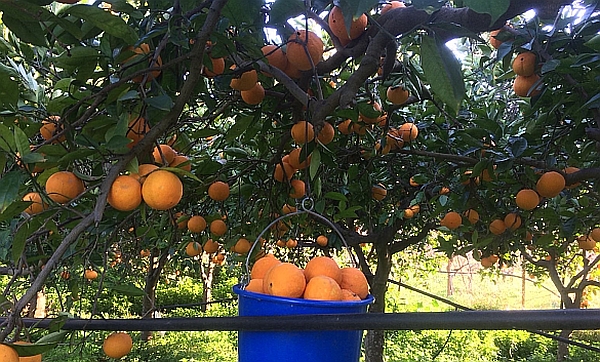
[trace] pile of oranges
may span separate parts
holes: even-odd
[[[340,268],[334,259],[324,256],[318,256],[311,259],[303,270],[290,262],[282,262],[271,254],[267,254],[255,262],[250,273],[251,280],[246,287],[247,291],[281,297],[296,298],[301,298],[309,300],[336,301],[357,301],[367,298],[369,291],[369,287],[366,277],[360,269],[349,267]]]

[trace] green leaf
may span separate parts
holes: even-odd
[[[87,47],[79,46],[64,52],[58,57],[56,59],[57,64],[61,66],[74,67],[78,67],[86,63],[91,62],[95,63],[100,54],[97,50],[91,47]],[[68,80],[70,85],[71,78],[66,80]]]
[[[465,96],[465,86],[462,75],[461,65],[452,52],[445,44],[439,43],[432,36],[424,36],[421,47],[421,59],[423,70],[427,79],[431,85],[433,92],[445,103],[457,113],[461,103]]]
[[[228,130],[226,137],[227,141],[232,141],[239,137],[242,134],[250,127],[255,117],[249,116],[242,116],[236,118],[235,124]]]
[[[131,27],[121,18],[113,15],[109,12],[102,9],[96,6],[79,4],[66,8],[65,12],[73,16],[75,16],[85,20],[107,33],[123,40],[127,43],[133,45],[138,41],[138,37],[133,27]]]
[[[321,163],[321,155],[318,149],[315,149],[312,153],[311,162],[309,166],[309,170],[310,180],[314,179],[318,171],[319,167]]]
[[[24,173],[17,171],[12,171],[3,175],[0,179],[0,211],[4,212],[7,207],[14,201],[18,198],[19,188],[24,180]]]
[[[492,24],[497,20],[508,10],[510,4],[510,0],[464,0],[464,6],[468,7],[474,11],[480,13],[485,13],[491,15],[491,20],[490,24]]]
[[[22,129],[18,127],[14,127],[14,138],[17,150],[21,156],[24,156],[30,153],[31,153],[31,151],[29,147],[29,141],[27,136]]]
[[[363,14],[368,12],[378,4],[379,0],[340,0],[338,5],[341,9],[344,16],[344,20],[348,31],[349,31],[352,20],[358,18]]]
[[[4,211],[0,213],[0,222],[5,221],[11,219],[25,210],[31,203],[31,202],[20,201],[16,201],[8,205]]]
[[[12,243],[12,260],[16,263],[22,254],[25,248],[26,244],[27,238],[38,229],[45,220],[41,218],[32,218],[20,226],[14,236]]]
[[[38,21],[30,21],[32,20],[25,21],[21,18],[14,17],[5,12],[2,16],[2,22],[20,39],[24,42],[40,46],[46,46],[47,44],[45,36],[45,32]]]
[[[0,124],[0,149],[4,150],[6,152],[15,152],[15,145],[13,133],[10,129],[2,124]]]
[[[230,20],[232,24],[239,26],[239,25],[246,24],[250,25],[261,21],[262,15],[260,10],[263,5],[263,0],[228,0],[222,11],[222,15]]]
[[[19,98],[19,87],[17,82],[10,78],[8,74],[4,73],[0,73],[0,102],[4,107],[2,108],[16,109]]]
[[[160,95],[162,96],[150,97],[149,97],[145,99],[145,103],[154,108],[165,111],[170,111],[173,105],[173,101],[172,100],[169,96],[165,95]]]
[[[338,201],[343,201],[347,202],[348,200],[346,196],[338,192],[328,192],[323,196],[326,198]]]
[[[597,34],[592,38],[584,43],[584,45],[596,51],[600,51],[600,34]]]
[[[269,13],[269,23],[273,23],[280,24],[286,23],[288,18],[294,17],[301,14],[305,9],[304,1],[300,0],[276,0],[271,6],[271,10]]]

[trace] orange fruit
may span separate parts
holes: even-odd
[[[257,260],[253,265],[251,270],[250,279],[263,279],[270,268],[281,263],[282,262],[272,254],[268,254],[263,257]]]
[[[60,204],[64,204],[81,194],[85,189],[83,181],[80,179],[73,173],[69,171],[60,171],[51,175],[47,180],[45,186],[46,192],[51,199]]]
[[[458,228],[462,223],[462,218],[460,214],[456,212],[453,211],[446,213],[444,217],[441,220],[439,225],[444,226],[451,230]]]
[[[206,221],[203,216],[195,215],[191,217],[190,217],[187,222],[187,227],[189,231],[195,233],[199,233],[205,230],[207,225]]]
[[[352,131],[360,136],[365,135],[370,127],[371,126],[368,126],[362,122],[358,123],[353,123],[352,125]]]
[[[600,228],[593,228],[589,234],[589,238],[590,237],[597,242],[600,241]]]
[[[42,357],[41,353],[36,355],[24,357],[19,357],[18,361],[21,362],[42,362]],[[15,344],[22,345],[30,345],[33,344],[28,342],[22,341],[17,341],[13,343]],[[6,361],[3,358],[2,361]]]
[[[415,213],[414,211],[409,208],[405,208],[403,212],[403,218],[406,219],[412,219],[414,217]]]
[[[488,268],[494,265],[498,260],[499,259],[497,255],[491,255],[487,257],[482,257],[480,260],[481,265],[486,268]]]
[[[230,82],[230,88],[241,91],[246,91],[252,89],[256,85],[258,80],[258,76],[256,70],[252,69],[252,70],[244,72],[237,78],[232,78]],[[232,69],[235,69],[235,66],[232,66]]]
[[[503,29],[498,29],[490,32],[490,44],[493,48],[498,49],[500,49],[499,48],[503,42],[503,41],[498,40],[496,37],[502,30]]]
[[[224,236],[227,230],[227,226],[224,221],[220,219],[216,219],[211,222],[209,228],[211,233],[217,236]]]
[[[440,188],[439,195],[446,195],[450,193],[451,192],[450,188],[449,188],[445,186],[444,186]]]
[[[352,120],[350,119],[346,119],[348,120],[343,121],[337,125],[338,129],[342,134],[347,135],[353,133],[353,129]]]
[[[333,126],[328,122],[324,122],[322,127],[317,134],[317,139],[324,145],[326,145],[332,142],[335,136],[335,130]]]
[[[382,111],[381,106],[378,102],[372,101],[374,102],[369,102],[369,105],[372,107],[374,114],[375,112],[379,114],[377,117],[368,117],[361,113],[359,113],[359,119],[360,119],[367,124],[374,124],[379,122],[381,114]],[[355,131],[356,133],[356,128]]]
[[[33,203],[24,210],[27,214],[32,215],[39,213],[47,209],[49,205],[42,201],[41,195],[37,192],[31,192],[27,194],[21,199],[24,201],[30,201]]]
[[[127,145],[130,149],[137,145],[140,141],[150,129],[150,128],[146,120],[142,117],[136,117],[138,118],[133,118],[129,121],[128,128],[126,135],[132,142]]]
[[[111,358],[121,358],[128,354],[131,350],[133,346],[133,342],[131,338],[128,333],[122,332],[113,332],[104,340],[103,345],[103,350],[106,355]]]
[[[94,270],[90,269],[86,269],[84,273],[84,278],[88,280],[93,280],[97,278],[98,277],[98,273]]]
[[[294,140],[297,144],[303,144],[312,141],[314,138],[314,129],[312,124],[306,121],[299,121],[293,125],[291,129],[291,135]]]
[[[188,256],[193,257],[201,254],[203,249],[201,244],[197,243],[199,242],[192,241],[192,242],[187,243],[185,251]]]
[[[167,210],[177,205],[183,196],[183,185],[180,179],[174,174],[168,171],[159,169],[150,173],[147,177],[142,186],[142,196],[145,203],[150,207],[157,210]]]
[[[333,301],[337,301],[342,300],[343,296],[340,286],[334,279],[325,275],[317,275],[309,280],[304,291],[304,299],[313,300]]]
[[[264,283],[263,279],[251,279],[248,284],[247,286],[246,284],[245,290],[248,291],[256,293],[264,293],[263,289],[263,285]]]
[[[152,55],[148,44],[142,43],[137,47],[133,48],[129,45],[125,50],[133,51],[135,54],[124,61],[123,63],[127,63],[133,61],[136,63],[146,56],[148,59],[149,68],[159,67],[162,66],[162,60],[160,56],[158,56],[155,62]],[[147,74],[147,81],[151,81],[159,76],[161,72],[160,70],[153,70]],[[146,75],[140,75],[133,78],[132,81],[136,83],[141,83]]]
[[[150,250],[146,249],[142,249],[141,251],[140,249],[140,255],[142,258],[149,257],[151,254]]]
[[[311,155],[306,153],[307,151],[302,152],[302,148],[296,148],[289,153],[288,163],[294,168],[297,169],[302,169],[306,168],[310,165],[311,159]]]
[[[419,187],[420,185],[419,183],[415,181],[414,176],[412,177],[410,177],[409,181],[409,185],[413,187]]]
[[[596,246],[596,241],[592,238],[589,236],[580,236],[578,239],[578,245],[580,249],[585,250],[593,250]]]
[[[580,169],[576,167],[572,166],[568,166],[570,167],[566,167],[563,171],[565,174],[569,174],[574,173],[580,171]],[[565,188],[570,189],[572,189],[578,187],[581,183],[579,182],[574,183],[569,185],[566,185]]]
[[[304,270],[304,273],[308,282],[314,277],[320,275],[328,276],[336,281],[336,283],[340,283],[342,279],[342,272],[338,265],[332,258],[324,256],[318,256],[311,259],[307,264]]]
[[[182,230],[187,228],[187,222],[189,219],[187,215],[182,212],[178,212],[173,215],[173,225],[177,224],[177,229]]]
[[[539,195],[543,197],[552,198],[558,195],[565,188],[566,184],[564,177],[562,174],[556,171],[550,171],[544,173],[538,180],[536,186],[536,190]]]
[[[177,167],[182,169],[183,170],[190,171],[192,170],[192,166],[190,161],[188,157],[184,155],[175,155],[175,156],[172,161],[168,166],[171,167]]]
[[[399,105],[403,104],[408,100],[409,96],[409,92],[404,87],[400,86],[393,87],[391,86],[387,88],[386,94],[388,101],[395,105]]]
[[[210,57],[210,60],[212,65],[212,69],[207,68],[209,67],[203,66],[202,70],[202,74],[209,78],[219,75],[223,74],[225,69],[225,58],[219,57],[221,58],[214,58]]]
[[[286,66],[284,70],[283,70],[286,75],[292,79],[299,79],[302,75],[302,71],[296,68],[293,64],[288,61]],[[287,61],[287,57],[286,55],[286,59]]]
[[[262,47],[261,50],[263,54],[267,60],[268,64],[283,71],[284,71],[287,65],[288,61],[286,56],[282,49],[275,45],[269,44]]]
[[[398,132],[400,136],[406,144],[407,143],[413,141],[418,137],[419,132],[417,126],[413,123],[408,122],[403,124],[399,127]]]
[[[19,362],[19,356],[15,349],[9,346],[4,344],[0,344],[0,361],[5,362]]]
[[[478,222],[480,217],[479,213],[474,209],[467,209],[463,214],[467,219],[470,223],[470,224],[474,224]]]
[[[332,33],[338,38],[343,45],[347,44],[351,40],[358,38],[364,32],[367,25],[368,19],[366,14],[363,14],[357,18],[353,19],[348,30],[346,26],[344,16],[340,7],[334,5],[328,16],[328,24]]]
[[[492,234],[499,235],[505,232],[507,228],[507,227],[503,220],[501,219],[495,219],[490,223],[489,228],[489,229]]]
[[[291,249],[296,247],[298,244],[297,240],[291,238],[287,240],[285,244],[286,247]]]
[[[155,162],[162,165],[168,165],[173,162],[176,155],[175,151],[172,147],[167,144],[161,144],[153,149],[153,157]]]
[[[513,89],[516,95],[523,97],[532,97],[538,95],[540,91],[537,84],[540,79],[540,75],[535,74],[527,77],[521,76],[517,76],[514,81],[513,85]]]
[[[355,293],[350,290],[346,289],[341,289],[342,295],[342,301],[358,301],[362,299]]]
[[[39,131],[41,135],[44,140],[49,140],[54,137],[58,134],[63,131],[63,127],[60,123],[60,116],[49,116],[48,119],[42,121],[42,125]],[[67,140],[64,134],[54,140],[53,143],[59,143]]]
[[[514,213],[510,213],[506,215],[505,216],[503,221],[506,227],[507,228],[513,231],[520,227],[522,223],[521,217],[518,214]]]
[[[383,200],[386,196],[387,194],[387,190],[383,184],[379,183],[380,184],[374,185],[372,187],[372,198],[378,201],[379,201]]]
[[[157,165],[151,164],[142,164],[138,166],[138,172],[136,173],[132,173],[131,176],[135,178],[141,184],[143,184],[146,179],[147,176],[153,171],[158,169],[159,168]]]
[[[216,201],[224,201],[229,197],[230,193],[230,188],[227,182],[219,181],[215,181],[209,186],[208,190],[208,194],[210,198]]]
[[[303,198],[306,194],[306,186],[304,181],[298,179],[294,179],[290,181],[290,185],[292,189],[289,194],[289,196],[295,199]]]
[[[245,254],[249,252],[252,246],[250,242],[245,238],[239,238],[235,245],[233,246],[232,251],[239,254]]]
[[[351,267],[341,268],[342,275],[342,279],[340,283],[340,288],[350,290],[358,295],[360,299],[364,299],[368,296],[369,290],[369,285],[367,280],[364,274],[360,269]]]
[[[209,254],[217,252],[220,244],[212,239],[208,239],[204,245],[203,246],[204,253],[205,252]]]
[[[537,62],[537,58],[535,53],[531,52],[524,52],[517,55],[512,64],[512,69],[516,75],[521,76],[528,77],[534,75]]]
[[[278,241],[277,239],[276,245],[279,247],[285,247],[286,245],[286,241],[279,239]]]
[[[316,242],[319,246],[324,247],[326,247],[328,244],[328,238],[324,235],[319,235],[316,240]]]
[[[540,202],[540,199],[538,194],[535,190],[531,189],[522,189],[517,193],[516,198],[516,203],[519,208],[526,210],[532,210],[537,207]]]
[[[242,100],[249,105],[258,105],[264,100],[265,96],[265,90],[259,81],[251,89],[242,91],[240,92]]]
[[[291,179],[297,170],[287,162],[281,162],[276,165],[273,177],[276,181],[281,182],[287,181]]]
[[[324,48],[323,42],[319,36],[313,32],[304,30],[298,30],[291,35],[288,39],[286,53],[288,64],[301,71],[306,71],[312,69],[314,64],[315,65],[319,63],[323,54]]]
[[[298,298],[303,295],[306,285],[306,279],[302,270],[295,265],[287,262],[275,265],[268,270],[263,280],[263,289],[266,294],[283,297]]]
[[[296,207],[292,206],[288,204],[284,204],[284,206],[282,208],[282,213],[285,214],[286,214],[298,211],[297,210]]]
[[[134,176],[128,175],[120,175],[114,181],[109,191],[107,201],[115,209],[121,211],[130,211],[135,209],[142,203],[142,186],[138,180]]]
[[[382,15],[389,11],[390,10],[397,8],[402,8],[406,7],[404,3],[400,1],[391,1],[391,2],[385,5],[381,10],[380,14]]]

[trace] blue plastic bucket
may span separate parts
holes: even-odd
[[[238,362],[351,362],[359,360],[363,330],[336,330],[334,331],[239,331],[238,338]],[[373,298],[370,294],[364,301],[339,301],[330,302],[278,297],[246,291],[236,285],[233,289],[239,298],[239,316],[313,315],[320,314],[347,314],[366,313],[367,306],[373,302]]]

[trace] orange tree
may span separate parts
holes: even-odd
[[[483,258],[497,254],[505,263],[522,254],[560,281],[555,261],[572,249],[574,239],[591,231],[597,224],[594,183],[598,175],[595,163],[598,121],[597,68],[598,36],[593,0],[572,5],[570,0],[513,0],[413,1],[411,5],[353,1],[329,2],[217,0],[199,3],[192,1],[107,2],[67,6],[43,0],[13,0],[0,3],[5,34],[0,81],[3,90],[0,135],[3,171],[0,183],[3,262],[32,276],[25,290],[11,283],[5,302],[10,312],[1,334],[4,340],[14,329],[22,311],[58,270],[82,274],[91,267],[100,270],[99,289],[118,287],[119,273],[133,279],[127,268],[107,273],[113,261],[148,256],[144,312],[153,310],[153,291],[167,261],[203,252],[212,255],[205,262],[242,261],[263,228],[308,195],[311,207],[332,221],[371,278],[374,312],[383,312],[392,255],[413,244],[424,242],[434,229],[450,230],[450,238],[439,239],[439,248],[449,254],[476,250]],[[332,228],[302,215],[278,223],[265,236],[268,249],[280,238],[280,245],[311,247],[316,252],[343,245]],[[597,283],[586,277],[597,262],[591,249],[584,255],[575,284],[558,286],[566,306],[577,306],[585,287]],[[370,330],[365,341],[368,361],[382,360],[384,332]],[[535,185],[548,171],[558,171],[550,184]],[[222,189],[209,191],[215,180],[229,185],[229,196]],[[523,189],[533,189],[523,205],[517,195]],[[315,243],[321,234],[329,236],[327,242]],[[457,52],[444,45],[452,39]],[[521,15],[535,9],[533,18]]]

